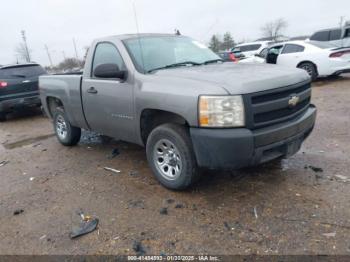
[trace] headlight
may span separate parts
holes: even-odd
[[[245,125],[245,119],[244,106],[242,96],[200,96],[199,101],[199,123],[201,127],[241,127]]]

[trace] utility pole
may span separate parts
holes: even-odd
[[[76,57],[77,60],[79,60],[79,58],[76,45],[75,39],[73,37],[73,43]]]
[[[25,49],[26,53],[26,58],[27,62],[30,62],[31,60],[28,47],[27,44],[25,32],[25,30],[22,30],[21,33],[24,44]]]
[[[51,56],[47,45],[45,43],[45,48],[47,53],[51,68],[53,68],[53,64]]]
[[[344,18],[346,17],[342,16],[340,18],[340,23],[341,37],[341,47],[343,47],[343,42],[344,28],[343,24],[344,20]]]
[[[344,28],[343,27],[344,18],[346,17],[342,16],[340,17],[340,21],[339,25],[340,23],[340,28]]]
[[[66,59],[65,51],[62,51],[62,54],[65,61]]]

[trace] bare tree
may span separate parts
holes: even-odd
[[[16,57],[18,58],[18,57],[22,60],[28,62],[30,62],[30,55],[32,51],[29,49],[27,49],[26,45],[23,43],[19,43],[15,48]]]
[[[272,38],[270,39],[276,41],[278,37],[282,35],[283,31],[288,27],[288,24],[286,20],[282,18],[277,19],[277,20],[266,23],[261,29],[262,32],[264,37]]]

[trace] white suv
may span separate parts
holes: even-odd
[[[314,41],[328,42],[334,45],[341,47],[349,47],[350,45],[350,24],[348,23],[344,26],[346,27],[340,28],[326,29],[315,32],[310,38],[309,40]]]
[[[266,48],[274,42],[268,41],[255,41],[257,42],[253,42],[240,44],[234,47],[232,50],[235,53],[241,53],[246,57],[251,57],[255,55],[255,54],[259,54],[264,48]]]

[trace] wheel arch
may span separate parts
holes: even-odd
[[[148,109],[143,109],[140,116],[140,131],[141,139],[144,145],[146,145],[147,139],[150,133],[158,126],[163,125],[161,124],[171,123],[189,127],[189,123],[186,119],[186,118],[176,113],[164,110],[147,108]]]
[[[315,64],[317,63],[315,63],[310,60],[304,60],[302,61],[297,64],[297,68],[300,68],[298,67],[304,63],[309,63],[313,64],[316,70],[317,77],[319,75],[318,68],[319,67]]]
[[[53,116],[55,108],[59,107],[63,107],[64,109],[64,105],[61,99],[58,98],[53,96],[49,96],[47,97],[46,98],[47,112],[49,117],[52,118],[53,118]]]

